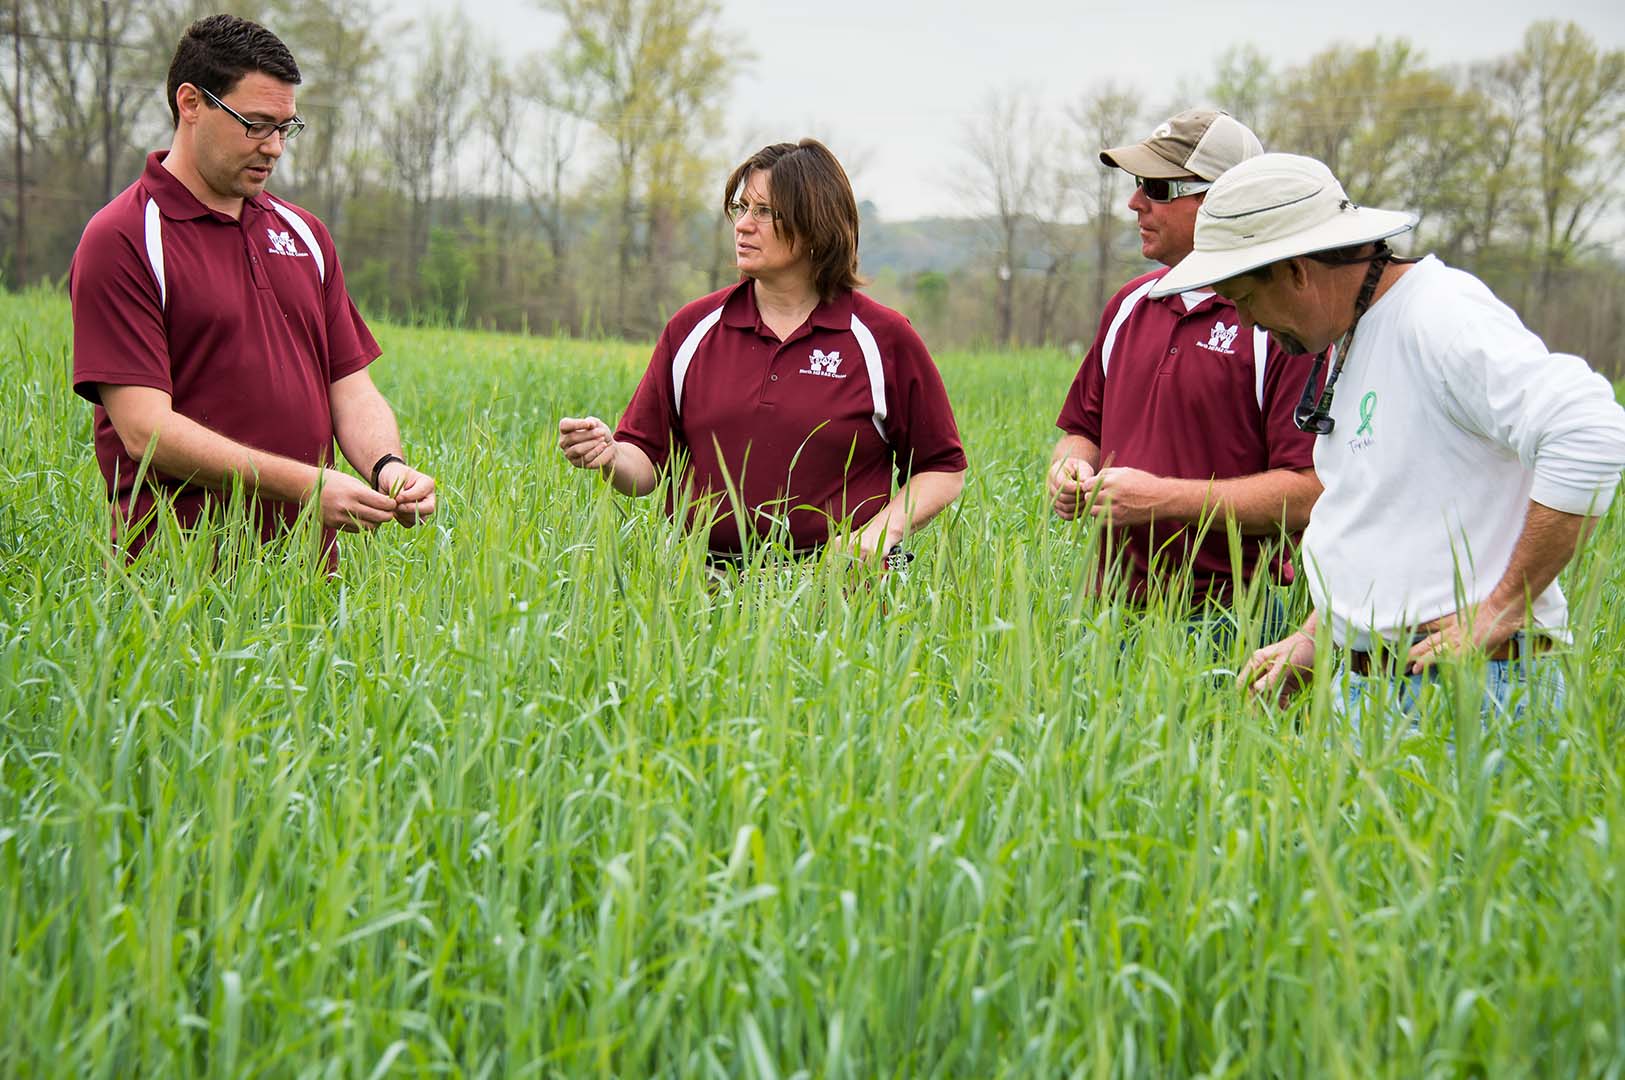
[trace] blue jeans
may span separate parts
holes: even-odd
[[[1553,655],[1523,655],[1516,659],[1486,661],[1480,715],[1516,725],[1528,717],[1538,725],[1565,706],[1566,684],[1560,660]],[[1333,711],[1355,735],[1368,718],[1407,719],[1411,730],[1417,729],[1416,715],[1429,696],[1443,693],[1447,671],[1437,665],[1418,675],[1398,673],[1359,675],[1349,670],[1346,661],[1340,665],[1333,686]],[[1393,725],[1384,725],[1392,735]]]
[[[1223,657],[1231,651],[1240,635],[1241,629],[1235,612],[1231,607],[1210,603],[1189,617],[1185,622],[1186,631],[1193,641],[1205,642],[1213,654]],[[1290,631],[1283,602],[1278,595],[1271,594],[1265,598],[1256,616],[1257,630],[1255,639],[1258,644],[1266,645],[1285,637]]]

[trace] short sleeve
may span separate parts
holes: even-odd
[[[1315,357],[1310,354],[1291,354],[1280,348],[1271,337],[1267,348],[1263,384],[1261,421],[1267,454],[1267,469],[1312,469],[1315,436],[1299,429],[1294,421],[1294,414],[1305,385],[1315,368]],[[1323,363],[1316,377],[1316,394],[1322,389],[1327,375],[1327,365]]]
[[[1084,437],[1096,445],[1100,445],[1105,378],[1102,350],[1108,327],[1123,303],[1123,293],[1119,292],[1103,310],[1094,340],[1084,358],[1069,388],[1055,425],[1067,434]]]
[[[943,380],[922,339],[900,315],[892,334],[893,379],[887,385],[887,415],[885,426],[892,449],[899,483],[904,483],[912,475],[925,472],[961,472],[968,466]]]
[[[672,381],[672,328],[669,322],[657,342],[648,366],[623,413],[614,435],[615,439],[627,441],[642,450],[657,469],[664,467],[668,459],[677,427]]]
[[[173,394],[165,317],[157,281],[144,249],[138,250],[135,241],[99,214],[87,227],[72,260],[69,279],[73,326],[73,389],[78,395],[100,405],[98,384],[144,386]]]
[[[1086,355],[1066,395],[1056,426],[1069,435],[1082,436],[1098,446],[1101,439],[1101,419],[1105,377],[1101,362],[1099,335]]]
[[[311,223],[324,253],[327,270],[323,298],[329,362],[329,382],[336,382],[365,368],[381,354],[381,350],[347,291],[344,274],[334,243],[324,224],[310,215],[302,215]]]

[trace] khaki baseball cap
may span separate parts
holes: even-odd
[[[1159,125],[1149,137],[1136,144],[1103,150],[1099,156],[1103,164],[1119,168],[1135,176],[1158,179],[1173,179],[1193,176],[1212,182],[1233,166],[1264,152],[1260,140],[1251,130],[1223,111],[1208,109],[1190,109],[1173,116]]]

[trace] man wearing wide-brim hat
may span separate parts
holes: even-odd
[[[1355,714],[1384,678],[1409,705],[1437,660],[1477,649],[1490,660],[1485,702],[1511,712],[1562,697],[1562,672],[1543,652],[1555,641],[1567,641],[1566,602],[1556,580],[1592,521],[1609,506],[1625,463],[1625,417],[1607,381],[1575,356],[1553,353],[1477,278],[1434,259],[1400,260],[1385,241],[1415,224],[1410,214],[1355,206],[1325,164],[1305,157],[1269,153],[1240,164],[1215,182],[1198,216],[1194,251],[1160,281],[1153,295],[1209,285],[1234,302],[1241,316],[1295,349],[1334,349],[1323,393],[1306,387],[1294,420],[1318,436],[1313,463],[1324,488],[1303,538],[1304,566],[1315,609],[1300,631],[1254,654],[1239,679],[1262,693],[1281,687],[1288,672],[1313,669],[1316,633],[1324,623],[1343,655],[1341,708]]]

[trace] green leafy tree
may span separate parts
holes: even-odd
[[[1425,65],[1425,56],[1405,39],[1393,39],[1362,48],[1338,46],[1315,55],[1306,64],[1285,72],[1276,100],[1292,103],[1292,108],[1276,107],[1271,132],[1274,149],[1308,154],[1325,162],[1357,202],[1408,205],[1424,217],[1448,207],[1439,200],[1450,196],[1450,180],[1470,147],[1476,103],[1461,93],[1451,79]]]
[[[426,252],[418,264],[418,275],[422,288],[423,302],[421,314],[433,323],[459,325],[464,323],[469,300],[469,287],[475,272],[473,255],[454,229],[435,227],[430,230]]]
[[[1278,78],[1270,58],[1255,45],[1243,44],[1226,49],[1220,56],[1214,75],[1203,96],[1219,104],[1258,135],[1266,150],[1281,149],[1273,145],[1274,125],[1279,96]]]
[[[639,261],[639,236],[647,253],[651,240],[662,262],[670,256],[664,249],[674,215],[675,188],[695,176],[694,159],[703,155],[699,149],[718,127],[721,103],[736,69],[737,50],[724,46],[718,26],[718,0],[539,0],[542,7],[562,16],[567,27],[554,59],[566,82],[591,89],[577,99],[581,115],[597,128],[612,148],[612,191],[616,228],[613,320],[622,333],[635,332],[647,322],[631,318],[632,280]],[[656,270],[657,292],[665,267]]]
[[[1550,299],[1556,273],[1571,262],[1620,190],[1616,177],[1624,144],[1620,132],[1625,123],[1625,50],[1602,51],[1577,24],[1543,20],[1530,27],[1512,63],[1528,81],[1526,85],[1534,100],[1527,136],[1534,165],[1541,248],[1540,294],[1543,302]]]

